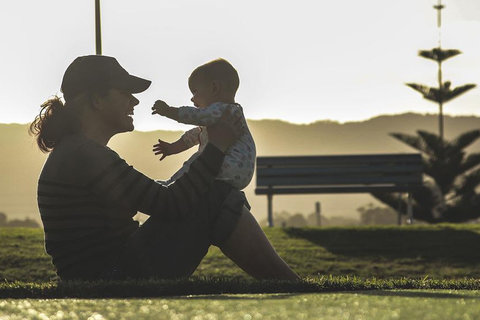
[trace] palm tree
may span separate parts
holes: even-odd
[[[425,177],[424,186],[412,194],[413,202],[413,218],[429,222],[461,222],[480,217],[480,196],[475,189],[480,186],[480,153],[474,153],[467,155],[464,149],[480,138],[480,130],[474,130],[462,134],[452,141],[442,140],[439,135],[420,130],[414,135],[400,133],[391,133],[390,135],[417,150],[422,154],[423,162],[423,170]],[[399,212],[405,214],[407,203],[406,199],[402,198],[397,194],[391,193],[373,193],[374,197],[393,208],[398,208]]]

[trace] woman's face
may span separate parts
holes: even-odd
[[[140,102],[129,92],[117,89],[110,89],[106,96],[98,98],[97,107],[104,124],[111,132],[113,134],[124,132],[133,131],[134,129],[133,121],[134,107]]]

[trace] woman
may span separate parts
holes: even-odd
[[[149,87],[150,81],[130,75],[114,58],[105,56],[83,56],[74,60],[66,70],[61,87],[65,104],[57,96],[45,102],[29,130],[36,135],[39,149],[50,153],[41,173],[38,186],[38,204],[44,227],[46,249],[61,279],[92,279],[154,276],[164,278],[186,277],[192,274],[212,244],[218,246],[222,252],[253,277],[295,280],[299,278],[276,253],[248,209],[243,194],[214,179],[218,172],[226,150],[235,140],[241,130],[238,120],[226,115],[218,124],[207,128],[210,142],[185,175],[168,187],[164,187],[137,171],[106,146],[110,138],[116,134],[133,130],[133,109],[139,102],[132,94],[142,92]],[[139,211],[151,216],[141,227],[132,218]]]

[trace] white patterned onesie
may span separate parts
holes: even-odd
[[[176,180],[186,172],[187,172],[191,164],[201,153],[208,142],[208,134],[205,127],[216,123],[222,115],[224,111],[231,108],[235,114],[240,114],[242,123],[244,130],[240,137],[227,151],[219,174],[216,179],[225,181],[240,190],[244,189],[250,182],[253,176],[256,156],[256,147],[252,136],[249,130],[244,116],[242,107],[238,104],[234,103],[230,104],[228,103],[216,102],[204,108],[188,107],[179,107],[178,114],[178,122],[186,124],[190,124],[199,126],[184,133],[181,138],[189,148],[195,145],[199,144],[199,148],[197,152],[190,157],[183,165],[181,169],[174,174],[171,178],[163,183],[168,184]]]

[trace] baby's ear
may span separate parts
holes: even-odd
[[[215,94],[215,95],[220,93],[222,89],[222,84],[221,82],[217,80],[213,80],[212,83],[212,93]]]

